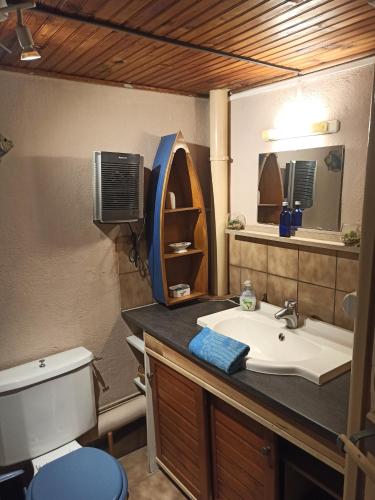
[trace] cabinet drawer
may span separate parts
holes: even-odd
[[[215,500],[235,499],[258,500],[276,500],[277,463],[276,458],[276,443],[274,434],[270,431],[225,403],[215,398],[211,398],[210,404],[211,426],[211,434],[213,469],[213,487]]]

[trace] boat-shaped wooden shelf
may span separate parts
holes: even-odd
[[[278,224],[282,203],[284,199],[283,186],[281,171],[278,164],[276,153],[270,153],[265,155],[261,163],[258,188],[260,197],[258,205],[258,223],[271,223]]]
[[[208,247],[206,217],[203,197],[197,173],[188,148],[180,131],[179,133],[162,137],[154,162],[148,206],[148,257],[152,286],[153,296],[157,301],[169,306],[195,299],[208,293]],[[170,296],[169,287],[178,284],[189,284],[191,294],[176,298]],[[191,246],[183,253],[175,253],[169,245],[177,242],[191,242]],[[171,208],[169,202],[169,192],[174,193],[176,202],[175,207]]]

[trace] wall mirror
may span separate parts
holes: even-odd
[[[272,153],[259,154],[258,205],[258,223],[278,224],[282,201],[288,201],[290,207],[294,206],[295,201],[300,201],[303,209],[303,228],[310,228],[324,230],[339,231],[341,226],[341,198],[344,158],[344,145]]]

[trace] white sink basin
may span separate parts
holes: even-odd
[[[352,358],[353,332],[319,321],[307,319],[303,327],[291,330],[286,328],[284,320],[275,320],[274,315],[280,308],[261,302],[260,308],[253,312],[243,311],[239,308],[234,308],[210,315],[198,318],[197,323],[201,326],[207,326],[217,332],[242,342],[250,346],[250,351],[246,359],[246,369],[263,373],[285,375],[298,375],[320,385],[349,370]]]

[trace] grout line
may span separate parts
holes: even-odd
[[[334,303],[334,308],[333,321],[335,325],[336,323],[336,313],[337,305],[336,301],[337,291],[337,287],[338,269],[338,253],[336,250],[336,257],[335,255],[336,260],[335,265],[336,265],[335,272],[335,284]]]

